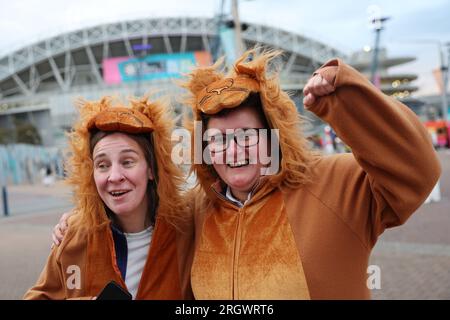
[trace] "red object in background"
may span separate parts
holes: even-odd
[[[434,121],[428,121],[424,122],[424,124],[428,130],[432,138],[433,144],[436,147],[445,147],[450,148],[450,121],[438,120]]]

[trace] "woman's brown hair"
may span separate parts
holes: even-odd
[[[151,134],[134,134],[119,132],[127,136],[136,142],[142,150],[145,158],[154,178],[148,181],[147,188],[147,192],[149,203],[149,216],[151,224],[154,225],[156,220],[156,216],[159,202],[159,198],[157,192],[157,188],[158,178],[156,161],[154,155],[153,139]],[[91,157],[95,146],[100,140],[109,135],[118,132],[116,131],[107,132],[103,131],[97,131],[92,133],[91,134],[89,144]],[[105,205],[106,212],[111,219],[115,217],[114,213]]]

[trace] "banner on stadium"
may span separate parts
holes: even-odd
[[[106,84],[115,84],[124,83],[147,80],[170,78],[180,78],[182,73],[186,73],[196,66],[206,66],[211,64],[212,60],[210,54],[205,51],[192,52],[167,54],[154,54],[141,57],[120,57],[110,58],[103,60],[103,77]]]

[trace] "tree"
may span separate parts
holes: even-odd
[[[6,144],[13,143],[14,141],[14,130],[5,128],[0,128],[0,144]]]
[[[16,143],[22,143],[31,144],[35,145],[42,144],[42,140],[40,135],[38,131],[35,126],[34,127],[31,123],[17,122],[16,123]]]

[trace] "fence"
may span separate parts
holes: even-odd
[[[30,184],[41,183],[49,167],[53,175],[57,178],[61,178],[64,176],[63,161],[63,155],[60,149],[53,147],[47,147],[24,144],[12,144],[8,145],[0,145],[0,185],[7,185]]]

